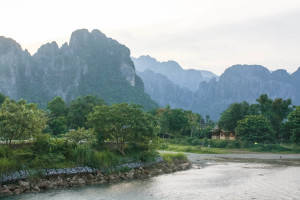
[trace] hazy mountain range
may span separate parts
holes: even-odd
[[[230,103],[246,101],[253,104],[260,94],[267,94],[271,98],[276,98],[280,97],[284,99],[290,98],[295,105],[300,105],[300,68],[295,72],[290,74],[285,70],[278,70],[271,72],[265,67],[258,65],[235,65],[226,69],[224,73],[219,77],[210,72],[199,70],[183,70],[175,61],[159,62],[148,56],[143,56],[133,59],[138,74],[143,80],[146,92],[161,106],[169,105],[174,108],[181,108],[194,111],[203,115],[208,114],[215,120],[219,118],[221,112],[225,110]]]
[[[300,105],[300,68],[290,75],[286,70],[278,70],[271,72],[265,67],[258,65],[235,65],[229,68],[219,77],[209,71],[189,69],[185,71],[176,61],[160,62],[149,56],[142,56],[138,58],[131,58],[129,48],[106,36],[98,30],[89,31],[85,29],[72,32],[69,44],[66,43],[60,47],[54,42],[42,45],[32,57],[27,50],[24,51],[18,43],[12,39],[0,36],[0,92],[14,99],[24,98],[31,102],[37,103],[42,107],[46,107],[47,102],[57,96],[61,96],[68,102],[79,96],[91,94],[101,96],[108,104],[121,102],[136,103],[143,105],[147,110],[160,106],[169,105],[173,108],[181,108],[199,113],[203,115],[209,114],[212,119],[218,119],[221,112],[225,110],[230,103],[246,101],[253,104],[260,95],[265,93],[272,98],[280,97],[284,99],[290,98],[295,105]]]

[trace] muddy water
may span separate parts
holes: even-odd
[[[283,199],[300,199],[300,166],[294,166],[253,162],[228,162],[225,160],[220,161],[206,160],[204,165],[195,164],[191,170],[155,177],[147,180],[139,181],[139,180],[111,185],[99,186],[89,186],[77,188],[50,190],[42,193],[34,194],[25,194],[17,196],[2,198],[13,200],[55,200],[80,199],[84,200],[125,199],[143,199],[147,200],[176,199],[184,199],[188,200],[193,199]],[[200,160],[200,158],[195,158],[195,160]]]

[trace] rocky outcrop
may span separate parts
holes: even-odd
[[[127,47],[108,37],[97,29],[90,32],[86,29],[82,29],[73,32],[70,39],[69,46],[66,42],[60,49],[56,42],[47,43],[41,46],[32,57],[27,51],[23,51],[20,45],[11,39],[0,37],[0,92],[14,99],[24,98],[31,102],[37,103],[42,107],[46,107],[47,102],[58,96],[62,97],[67,103],[78,96],[89,95],[97,95],[102,98],[108,103],[124,102],[141,104],[149,109],[153,108],[157,106],[144,91],[143,84],[136,75],[134,65],[130,57],[130,51]]]
[[[45,190],[57,188],[63,188],[75,186],[79,186],[84,185],[116,183],[122,181],[128,181],[136,179],[145,179],[163,174],[172,173],[177,171],[186,170],[191,167],[191,163],[187,161],[179,160],[175,160],[172,162],[165,162],[165,161],[150,165],[150,166],[130,168],[122,168],[112,173],[106,173],[102,171],[98,170],[91,172],[85,172],[73,174],[59,174],[49,175],[43,178],[29,179],[21,180],[16,183],[7,184],[2,186],[0,185],[0,195],[9,195],[18,194],[32,192],[39,192]]]

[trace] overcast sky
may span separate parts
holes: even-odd
[[[131,49],[132,56],[149,55],[160,61],[175,60],[184,68],[206,69],[219,75],[228,67],[235,64],[260,64],[272,70],[283,68],[290,72],[294,72],[300,65],[300,0],[148,0],[39,0],[0,0],[0,35],[14,39],[33,54],[40,45],[55,40],[59,45],[69,41],[70,36],[73,31],[81,28],[98,29],[108,36],[117,40]]]

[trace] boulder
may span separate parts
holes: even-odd
[[[12,192],[15,194],[21,194],[23,191],[19,188],[16,189]]]
[[[38,186],[34,186],[33,189],[33,191],[40,192],[40,188]]]
[[[87,183],[82,179],[80,178],[77,180],[78,184],[83,185]]]
[[[19,188],[24,191],[25,190],[29,190],[30,188],[30,182],[19,180],[21,181],[18,181]]]
[[[2,190],[2,195],[13,195],[13,192],[11,191],[7,188],[6,188]]]

